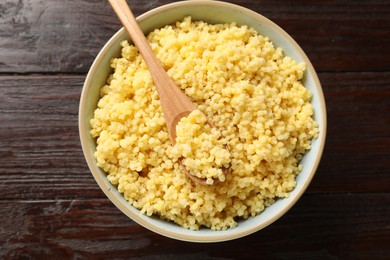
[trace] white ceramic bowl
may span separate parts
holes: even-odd
[[[307,65],[303,84],[313,92],[312,104],[314,108],[315,119],[319,124],[320,133],[318,138],[313,140],[311,150],[306,153],[301,162],[304,166],[303,171],[297,176],[297,185],[288,198],[278,200],[259,215],[240,222],[238,227],[224,231],[212,231],[208,229],[202,229],[198,231],[191,231],[169,222],[162,220],[157,217],[149,217],[141,214],[139,210],[130,205],[117,190],[106,178],[106,174],[99,168],[93,155],[96,145],[89,133],[90,127],[89,123],[97,104],[99,97],[99,90],[104,84],[108,75],[112,72],[110,68],[110,58],[120,56],[120,42],[125,39],[130,39],[123,28],[114,35],[101,50],[91,67],[84,84],[81,96],[79,111],[79,128],[82,147],[86,160],[91,171],[98,184],[110,200],[124,213],[133,220],[148,229],[165,236],[180,240],[196,242],[214,242],[231,240],[251,234],[269,225],[288,211],[297,201],[305,191],[312,179],[319,164],[324,146],[326,133],[326,111],[324,97],[319,80],[311,63],[303,51],[293,39],[277,25],[258,13],[242,7],[224,2],[197,0],[192,1],[178,2],[162,6],[152,10],[138,17],[137,19],[143,31],[147,33],[154,29],[163,27],[187,16],[191,16],[195,20],[201,20],[211,23],[226,23],[235,22],[239,25],[247,25],[254,28],[261,34],[269,37],[274,44],[284,50],[284,54],[291,57],[299,62],[304,61]]]

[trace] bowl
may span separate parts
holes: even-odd
[[[79,131],[83,152],[89,168],[101,189],[117,208],[134,221],[148,229],[164,236],[184,241],[199,242],[217,242],[235,239],[246,236],[262,229],[274,222],[289,210],[298,200],[307,188],[313,177],[319,164],[324,147],[326,132],[326,111],[324,97],[318,77],[310,61],[298,44],[280,27],[265,17],[253,11],[234,4],[216,1],[195,0],[191,1],[176,2],[158,7],[141,15],[137,19],[141,28],[145,34],[157,28],[161,28],[182,19],[186,16],[190,16],[195,20],[201,20],[211,23],[228,23],[235,22],[239,25],[247,25],[254,28],[261,34],[270,38],[276,47],[281,47],[286,55],[291,57],[299,62],[304,61],[307,66],[303,80],[304,86],[313,93],[312,102],[314,113],[314,118],[319,124],[319,137],[312,140],[312,148],[304,156],[301,162],[304,166],[303,171],[296,177],[297,185],[287,198],[279,199],[257,216],[241,221],[237,227],[222,231],[214,231],[207,229],[196,231],[189,230],[157,217],[149,217],[140,213],[140,211],[129,204],[113,185],[107,180],[106,175],[98,166],[93,154],[96,147],[95,141],[90,135],[90,122],[99,99],[99,89],[105,84],[107,76],[111,73],[110,66],[111,58],[120,56],[120,41],[130,38],[122,27],[105,45],[97,56],[89,71],[84,84],[81,96],[79,110]]]

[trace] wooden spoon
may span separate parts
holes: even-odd
[[[151,48],[148,41],[139,26],[125,0],[108,0],[123,25],[129,34],[134,44],[138,49],[149,69],[159,96],[168,131],[172,144],[175,145],[176,141],[176,126],[182,117],[188,116],[192,111],[197,109],[197,106],[182,92],[165,71]],[[189,178],[198,184],[207,185],[206,180],[195,176],[189,173],[182,163],[182,160],[179,160],[181,167]],[[218,183],[218,180],[214,180],[214,184]]]

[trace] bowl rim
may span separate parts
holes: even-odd
[[[222,7],[240,12],[245,15],[253,18],[271,27],[287,41],[303,59],[313,79],[315,88],[317,92],[320,106],[320,117],[323,120],[319,126],[318,147],[314,162],[310,164],[309,176],[304,181],[301,187],[287,205],[286,205],[273,216],[260,224],[251,227],[238,232],[211,231],[206,234],[200,231],[195,231],[191,234],[178,233],[168,229],[153,224],[148,220],[146,215],[134,214],[129,208],[129,206],[137,210],[129,202],[126,206],[118,196],[118,192],[112,189],[108,183],[107,178],[100,175],[97,171],[96,161],[93,155],[89,150],[88,143],[86,139],[89,134],[88,127],[85,122],[87,105],[85,101],[91,85],[92,78],[97,66],[103,57],[105,50],[112,47],[114,43],[126,33],[123,27],[116,32],[105,44],[98,54],[93,62],[87,75],[82,89],[79,106],[79,116],[78,120],[79,128],[79,136],[84,156],[90,171],[101,189],[114,205],[132,220],[144,227],[154,232],[164,236],[183,241],[207,243],[210,242],[219,242],[231,240],[243,237],[249,235],[266,227],[281,217],[296,203],[306,190],[312,180],[319,165],[325,145],[327,123],[325,99],[320,82],[312,64],[302,49],[291,36],[276,24],[264,16],[247,8],[234,4],[221,1],[199,0],[193,0],[189,1],[181,1],[167,4],[157,7],[142,14],[135,19],[140,22],[163,11],[173,8],[185,6],[189,7],[196,5],[205,6]]]

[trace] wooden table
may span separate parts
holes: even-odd
[[[78,0],[74,1],[2,0],[0,4],[0,258],[10,259],[49,258],[78,258],[197,259],[223,259],[263,257],[267,259],[390,259],[390,117],[388,112],[390,108],[390,2],[385,0],[341,1],[318,0],[274,1],[236,0],[230,1],[261,13],[278,24],[296,39],[312,61],[318,72],[327,102],[328,122],[328,135],[324,155],[314,180],[300,201],[285,215],[269,227],[242,239],[214,244],[197,244],[173,240],[153,233],[133,222],[123,214],[107,199],[90,174],[81,150],[78,133],[78,105],[84,79],[91,63],[104,44],[121,26],[107,2],[102,0]],[[152,8],[174,1],[164,0],[145,1],[133,0],[130,3],[136,16]]]

